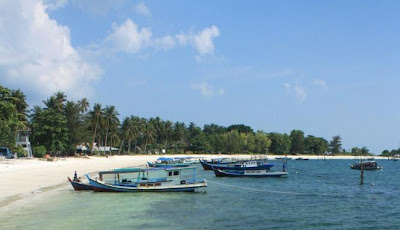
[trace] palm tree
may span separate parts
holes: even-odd
[[[165,142],[165,146],[166,152],[168,147],[168,142],[171,142],[173,134],[173,123],[170,121],[166,121],[164,124]]]
[[[17,90],[12,90],[11,92],[11,96],[16,107],[18,114],[19,120],[22,121],[26,121],[27,119],[27,111],[28,105],[26,102],[26,95],[19,89]]]
[[[55,93],[54,96],[57,101],[57,106],[59,110],[62,110],[64,106],[64,102],[66,102],[66,98],[67,98],[66,94],[60,91],[59,91]]]
[[[95,142],[97,132],[100,125],[102,123],[103,113],[104,112],[102,108],[101,109],[101,104],[97,103],[95,103],[93,107],[93,110],[88,113],[88,118],[89,122],[93,125],[91,126],[94,127],[94,131],[92,144],[92,148]],[[99,145],[101,143],[98,143],[98,147]]]
[[[173,139],[175,142],[175,152],[177,148],[177,144],[182,142],[185,139],[186,135],[186,128],[185,124],[180,122],[177,122],[174,124]]]
[[[131,139],[129,141],[129,147],[131,143],[131,140],[136,140],[135,143],[135,151],[136,153],[136,149],[138,138],[143,135],[145,126],[146,124],[146,120],[142,118],[135,116],[131,116],[130,119],[132,122],[130,128]]]
[[[154,127],[151,123],[147,122],[144,131],[145,153],[147,150],[147,145],[153,143],[155,138],[154,139],[154,135],[156,131]]]
[[[78,102],[78,103],[80,107],[80,111],[83,113],[87,111],[90,106],[89,102],[88,102],[87,98],[83,98],[79,101]]]
[[[130,118],[129,117],[125,117],[122,122],[121,129],[120,128],[121,139],[121,143],[119,153],[121,152],[124,142],[127,139],[129,139],[130,133],[131,124],[132,122]],[[130,146],[128,146],[128,154],[130,151]]]
[[[106,136],[105,137],[105,148],[107,145],[107,140],[110,128],[112,129],[118,127],[119,123],[119,121],[118,117],[119,113],[116,111],[115,106],[106,106],[105,110],[104,111],[104,115],[103,117],[105,121]]]
[[[51,97],[47,99],[44,101],[43,102],[47,108],[48,109],[57,109],[58,107],[58,102],[56,98],[54,97],[56,96],[51,96]]]

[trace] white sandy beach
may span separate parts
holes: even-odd
[[[0,208],[12,204],[14,201],[23,199],[28,196],[30,197],[36,193],[48,191],[55,187],[68,184],[67,177],[73,177],[74,171],[77,171],[79,178],[88,173],[119,168],[145,165],[147,161],[153,161],[161,155],[138,155],[136,156],[114,156],[106,158],[102,157],[76,158],[62,158],[55,161],[47,161],[36,159],[0,160]],[[209,158],[223,157],[248,158],[250,155],[196,155],[196,157],[203,157]],[[355,156],[327,156],[325,159],[355,159]],[[323,159],[321,156],[288,156],[294,159],[298,157],[313,159]],[[278,157],[277,155],[267,156],[271,159]],[[175,157],[169,155],[165,157]],[[376,159],[381,158],[376,156]]]

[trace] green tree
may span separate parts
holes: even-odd
[[[286,134],[275,133],[271,133],[270,132],[269,137],[271,140],[271,144],[270,149],[273,154],[279,154],[284,155],[289,154],[291,146],[291,142],[290,137]]]
[[[22,121],[26,122],[27,120],[27,113],[28,105],[26,101],[26,95],[19,89],[17,90],[12,90],[11,93],[13,104],[15,104],[18,115],[20,121]]]
[[[227,128],[227,132],[229,132],[235,130],[240,133],[254,133],[253,129],[249,126],[247,126],[243,124],[234,124],[236,125],[232,125]]]
[[[317,137],[310,135],[308,135],[305,139],[305,150],[308,154],[315,155],[325,155],[328,150],[328,141],[323,138]]]
[[[97,103],[95,103],[92,110],[87,114],[87,120],[89,124],[90,128],[91,126],[93,130],[93,138],[91,143],[92,147],[95,142],[99,130],[101,125],[104,121],[103,120],[104,114],[104,110],[100,107],[102,107],[101,104]],[[101,143],[98,143],[98,147],[100,144]]]
[[[290,134],[291,142],[291,148],[290,152],[293,154],[303,154],[304,152],[305,146],[304,142],[305,142],[304,132],[300,130],[292,130]]]
[[[15,138],[16,130],[25,128],[25,123],[21,121],[15,102],[14,98],[13,98],[9,89],[4,87],[0,85],[0,146],[6,146],[12,149],[12,150],[16,148]]]
[[[329,144],[329,146],[330,150],[333,155],[338,154],[341,152],[341,146],[342,146],[341,142],[341,138],[338,134],[337,136],[332,137],[332,139]]]
[[[44,145],[48,151],[49,150],[52,155],[58,155],[63,152],[68,146],[69,140],[68,135],[67,120],[63,113],[57,109],[47,108],[43,110],[36,110],[40,114],[34,114],[35,119],[32,120],[33,138],[37,145]]]
[[[111,130],[116,130],[119,125],[119,121],[118,117],[119,113],[116,111],[115,106],[106,106],[105,110],[104,111],[103,118],[105,122],[105,131],[106,129],[105,142],[104,147],[107,147],[107,141],[110,129]]]

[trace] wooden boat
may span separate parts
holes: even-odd
[[[234,164],[220,164],[222,165],[215,164],[211,164],[212,169],[229,170],[268,170],[275,165],[267,162],[261,161],[241,161],[243,162],[238,162]]]
[[[309,158],[305,158],[299,157],[294,160],[309,160]]]
[[[78,179],[72,180],[68,177],[68,179],[74,189],[74,190],[78,191],[85,190],[92,190],[92,187],[88,184],[83,183],[83,182]]]
[[[86,175],[93,190],[97,192],[193,192],[197,189],[208,186],[206,180],[196,181],[195,173],[196,167],[185,167],[183,168],[163,168],[165,169],[157,168],[116,170],[110,171],[99,172],[99,179],[93,179]],[[192,169],[193,171],[192,177],[189,179],[184,179],[181,172]],[[103,180],[105,175],[111,175],[115,181],[111,182]],[[151,176],[151,174],[158,174],[164,174],[160,177]]]
[[[350,165],[351,170],[352,169],[361,170],[361,169],[366,170],[380,170],[383,168],[379,166],[378,166],[376,161],[365,161],[357,163]]]
[[[147,162],[148,166],[151,167],[163,167],[161,168],[170,167],[187,167],[191,165],[190,163],[186,163],[182,162],[178,159],[161,157],[156,160],[157,161],[151,162]]]
[[[259,170],[225,170],[215,169],[214,172],[217,178],[218,177],[286,177],[290,174],[288,172],[280,171]]]

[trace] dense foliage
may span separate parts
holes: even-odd
[[[64,93],[58,92],[43,102],[43,106],[34,106],[28,117],[26,97],[20,90],[10,90],[0,86],[0,146],[15,147],[15,133],[17,129],[25,128],[26,123],[33,133],[30,138],[36,156],[41,156],[47,153],[53,155],[72,155],[76,153],[77,146],[86,147],[92,154],[104,154],[112,148],[117,149],[113,154],[148,153],[223,153],[234,154],[238,153],[259,154],[312,154],[316,155],[327,154],[369,154],[369,150],[364,147],[360,149],[356,147],[350,152],[346,152],[341,145],[341,136],[335,136],[329,142],[323,138],[310,135],[304,137],[304,132],[300,130],[292,130],[289,135],[284,133],[255,131],[249,126],[242,124],[234,124],[226,127],[215,124],[207,124],[202,128],[193,123],[174,122],[157,117],[148,119],[131,115],[120,120],[118,112],[114,106],[108,105],[104,107],[97,102],[91,107],[87,99],[83,98],[76,102],[68,99]],[[98,146],[106,146],[105,152],[98,151]]]

